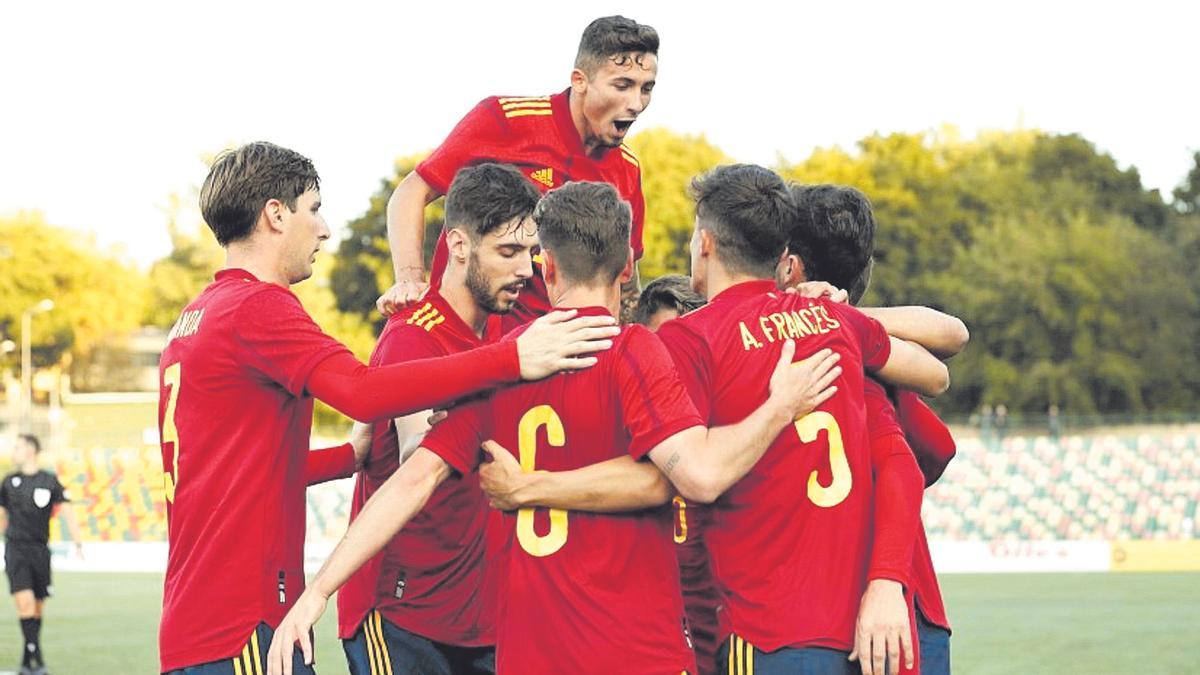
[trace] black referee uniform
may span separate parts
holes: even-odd
[[[38,601],[50,596],[51,589],[50,553],[48,548],[49,524],[56,504],[68,501],[63,487],[53,472],[41,470],[34,474],[12,473],[5,477],[0,487],[0,506],[8,512],[5,553],[5,565],[11,594],[30,589]]]

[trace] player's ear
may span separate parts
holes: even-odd
[[[797,255],[787,252],[781,257],[780,268],[780,279],[782,287],[793,287],[799,284],[808,281],[806,275],[803,262]]]
[[[542,262],[541,265],[543,279],[547,285],[552,285],[558,283],[558,275],[557,262],[551,252],[543,248],[540,253]]]
[[[634,261],[632,248],[629,248],[625,265],[620,274],[619,279],[620,283],[623,285],[632,280],[634,273]]]
[[[586,91],[589,78],[582,70],[577,68],[572,71],[570,78],[572,93],[576,95],[583,95]]]
[[[286,206],[280,200],[272,198],[266,201],[260,214],[259,223],[267,228],[267,231],[275,233],[283,233],[283,226],[284,212],[289,211]]]
[[[447,230],[446,237],[446,242],[448,253],[461,263],[465,263],[470,254],[469,241],[468,237],[464,231],[459,228],[452,228]]]
[[[715,249],[715,241],[710,231],[706,228],[700,228],[698,231],[700,239],[700,252],[702,257],[711,257]]]

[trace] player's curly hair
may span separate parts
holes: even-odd
[[[595,74],[605,60],[612,59],[616,65],[623,66],[631,59],[640,66],[646,53],[657,55],[659,44],[659,36],[654,28],[619,15],[599,18],[591,22],[583,32],[574,66],[585,73],[589,78]]]
[[[521,221],[532,215],[540,197],[538,190],[512,165],[487,162],[462,168],[456,174],[447,192],[445,203],[445,229],[461,228],[466,230],[472,242],[478,243],[482,237],[515,220]]]
[[[869,285],[873,262],[875,237],[877,226],[869,199],[861,192],[851,187],[825,184],[815,185],[791,185],[791,190],[797,209],[797,216],[789,231],[788,250],[802,260],[807,280],[822,281],[847,290],[851,304],[857,304]]]
[[[266,202],[276,198],[294,212],[298,197],[310,189],[319,189],[320,179],[311,160],[296,152],[267,142],[254,142],[221,153],[213,164],[201,188],[199,202],[203,217],[220,244],[224,246],[249,236]]]
[[[776,267],[786,247],[787,229],[795,219],[795,207],[786,183],[775,172],[760,166],[748,164],[732,164],[718,167],[693,179],[689,190],[696,203],[697,226],[710,232],[717,245],[716,255],[727,269],[760,278],[772,278]]]

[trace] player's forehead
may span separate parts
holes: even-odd
[[[594,79],[607,81],[624,78],[640,83],[652,82],[656,80],[657,74],[657,54],[646,52],[624,52],[607,57],[601,63],[595,74]]]
[[[494,247],[516,246],[531,247],[538,245],[539,241],[536,224],[530,216],[514,218],[504,223],[486,234],[483,239],[485,244]]]

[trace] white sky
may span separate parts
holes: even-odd
[[[203,2],[64,2],[21,0],[0,4],[0,213],[37,208],[53,223],[96,232],[103,244],[117,244],[143,266],[169,251],[164,210],[170,192],[185,192],[205,178],[200,156],[240,142],[264,138],[312,156],[322,176],[324,211],[334,232],[362,211],[395,157],[434,147],[473,103],[490,94],[545,94],[565,88],[581,30],[594,17],[620,12],[657,28],[662,39],[659,80],[652,104],[633,129],[666,126],[681,132],[701,132],[736,159],[771,164],[780,155],[799,161],[817,146],[850,145],[870,132],[920,131],[954,123],[968,136],[981,129],[1028,127],[1083,134],[1124,165],[1137,165],[1147,185],[1169,192],[1185,175],[1200,141],[1200,109],[1194,30],[1200,23],[1200,3],[1147,1],[1137,3],[1039,2],[721,2],[565,3],[560,0],[468,2],[315,3]]]

